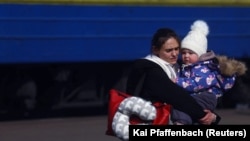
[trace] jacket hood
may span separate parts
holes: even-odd
[[[247,70],[246,64],[244,62],[231,58],[226,57],[228,56],[220,55],[216,55],[217,61],[218,59],[219,67],[219,68],[222,74],[227,76],[231,76],[235,74],[238,76],[241,76],[245,74]]]
[[[208,52],[203,54],[199,57],[199,61],[204,61],[212,59],[216,57],[215,53],[212,51],[208,51]]]

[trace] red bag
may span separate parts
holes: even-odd
[[[119,106],[122,101],[126,98],[131,96],[131,95],[121,92],[115,89],[111,89],[109,94],[110,98],[109,96],[108,114],[108,120],[106,134],[107,135],[115,136],[115,135],[112,129],[112,124],[113,118],[118,109]],[[170,112],[170,108],[172,107],[168,104],[164,104],[159,102],[157,102],[153,104],[156,108],[157,112],[156,118],[153,120],[152,125],[165,125],[169,124]],[[142,123],[145,122],[138,117],[130,117],[130,124],[135,124]]]

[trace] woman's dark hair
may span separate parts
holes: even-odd
[[[175,31],[169,28],[159,28],[155,33],[152,38],[151,43],[151,51],[153,51],[153,49],[160,49],[165,42],[166,41],[170,38],[175,38],[180,46],[180,40],[179,36],[175,33]]]

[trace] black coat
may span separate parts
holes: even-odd
[[[132,94],[134,93],[135,89],[136,86],[142,76],[145,75],[144,81],[142,85],[142,90],[140,93],[140,97],[144,98],[144,99],[152,101],[152,102],[159,101],[172,105],[174,108],[184,112],[191,116],[191,117],[195,123],[196,122],[200,119],[206,115],[202,108],[188,93],[185,89],[172,82],[162,68],[157,64],[153,62],[146,59],[138,59],[134,64],[132,68],[131,72],[128,77],[127,86],[127,90],[126,88],[127,93]]]

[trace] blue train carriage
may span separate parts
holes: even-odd
[[[133,60],[144,56],[149,53],[151,36],[158,27],[170,27],[174,29],[183,37],[188,31],[192,22],[197,19],[203,19],[207,21],[211,29],[208,37],[209,43],[209,48],[220,54],[224,54],[234,58],[242,59],[249,64],[250,47],[249,49],[250,30],[249,26],[250,20],[250,2],[246,0],[232,1],[217,1],[205,0],[202,2],[195,0],[190,1],[182,0],[177,1],[135,0],[118,1],[112,0],[52,0],[48,1],[36,0],[25,1],[25,2],[14,0],[0,0],[0,63],[1,71],[0,84],[1,99],[0,110],[3,109],[1,113],[14,113],[30,111],[58,109],[64,108],[75,107],[103,106],[107,100],[107,94],[109,89],[115,85],[123,73],[130,65]],[[249,79],[243,80],[248,82]]]

